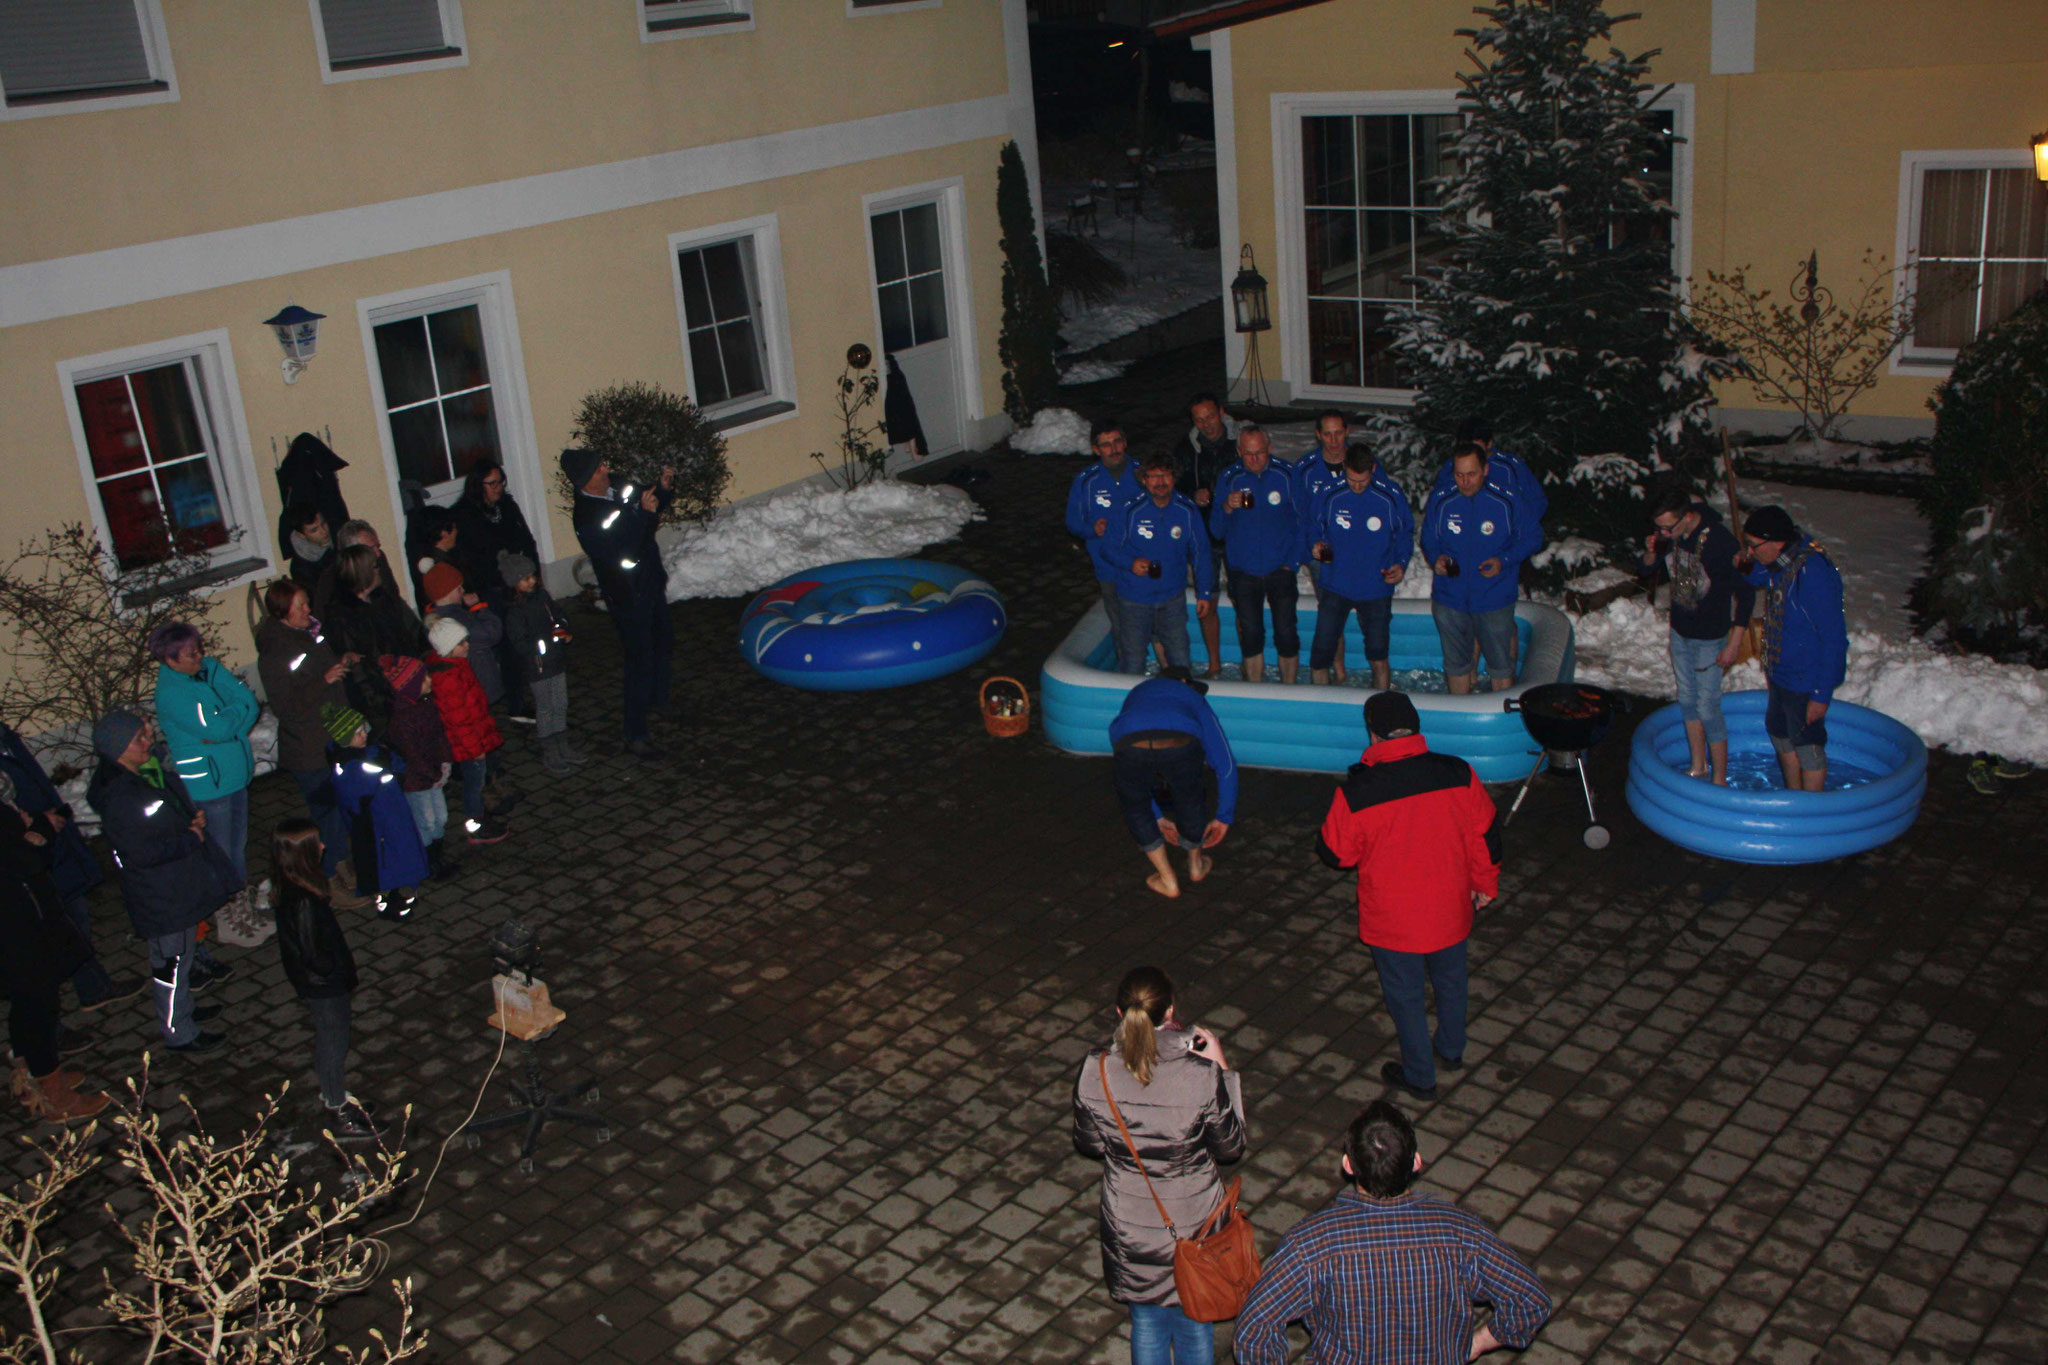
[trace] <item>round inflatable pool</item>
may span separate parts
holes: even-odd
[[[809,690],[847,691],[886,688],[943,676],[980,660],[990,652],[1005,631],[1006,615],[1002,599],[989,584],[952,565],[910,559],[865,559],[820,566],[791,575],[756,595],[743,616],[739,641],[745,659],[767,678]]]
[[[1738,862],[1781,865],[1818,862],[1862,852],[1891,841],[1914,823],[1926,784],[1927,755],[1924,744],[1912,730],[1880,712],[1838,701],[1827,710],[1827,790],[1816,793],[1785,791],[1764,725],[1765,691],[1746,691],[1727,694],[1722,702],[1730,733],[1730,787],[1719,787],[1686,775],[1689,753],[1678,706],[1666,705],[1641,722],[1633,737],[1626,799],[1637,817],[1655,833],[1694,852]]]

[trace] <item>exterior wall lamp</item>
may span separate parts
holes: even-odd
[[[317,343],[317,322],[327,316],[303,308],[295,304],[288,305],[264,323],[274,330],[284,353],[281,369],[286,385],[294,384],[313,359]]]
[[[1252,247],[1246,243],[1241,250],[1239,272],[1230,287],[1234,312],[1234,330],[1239,333],[1253,333],[1271,329],[1266,279],[1255,270]]]
[[[2031,143],[2037,179],[2048,184],[2048,131],[2035,136]]]

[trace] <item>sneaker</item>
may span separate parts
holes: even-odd
[[[235,968],[229,964],[216,962],[210,965],[202,964],[194,968],[191,978],[191,988],[195,993],[204,992],[216,984],[231,979],[235,972]]]
[[[338,1141],[363,1141],[377,1139],[387,1126],[379,1123],[360,1105],[351,1098],[338,1107],[329,1109],[326,1118],[327,1132]]]
[[[213,1051],[225,1046],[228,1040],[224,1033],[202,1031],[184,1044],[166,1044],[166,1051],[178,1054],[199,1054]]]
[[[224,1007],[217,1004],[199,1006],[194,1009],[193,1014],[194,1021],[201,1024],[207,1023],[219,1018],[224,1011]]]
[[[512,707],[507,710],[506,717],[510,722],[526,725],[533,725],[537,724],[537,719],[531,707]]]
[[[488,845],[503,841],[509,835],[509,827],[497,817],[488,813],[481,819],[465,819],[464,826],[468,843],[475,845]]]
[[[60,1022],[57,1030],[56,1049],[60,1056],[68,1056],[84,1050],[91,1046],[92,1040],[89,1034],[71,1028]]]
[[[379,897],[378,917],[389,922],[404,923],[416,909],[417,899],[412,888],[400,888]]]
[[[1434,1100],[1438,1095],[1437,1087],[1424,1088],[1415,1086],[1408,1081],[1402,1063],[1397,1060],[1384,1063],[1381,1069],[1382,1080],[1388,1085],[1403,1091],[1414,1098],[1422,1100]]]
[[[2034,771],[2034,764],[2023,760],[1999,758],[1993,768],[1994,775],[1999,778],[2009,780],[2018,780],[2030,776]]]
[[[1454,1059],[1444,1057],[1440,1054],[1436,1054],[1435,1060],[1439,1069],[1445,1071],[1454,1073],[1462,1071],[1465,1065],[1462,1057]]]
[[[1970,764],[1967,775],[1967,781],[1971,788],[1980,794],[1987,795],[1996,795],[1999,790],[1993,761],[1987,757],[1979,757]]]
[[[133,997],[143,990],[146,983],[141,977],[131,978],[119,978],[112,980],[106,993],[95,999],[88,1001],[80,1000],[80,1010],[89,1012],[98,1010],[110,1004]]]

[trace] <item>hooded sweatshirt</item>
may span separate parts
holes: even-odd
[[[1734,626],[1748,623],[1753,610],[1755,592],[1735,563],[1738,543],[1715,509],[1705,502],[1694,502],[1691,509],[1700,519],[1692,534],[1675,539],[1649,566],[1639,568],[1639,576],[1651,584],[1668,581],[1671,585],[1670,621],[1673,633],[1693,641],[1724,639]]]

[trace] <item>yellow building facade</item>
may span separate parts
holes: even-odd
[[[2048,190],[2034,178],[2029,140],[2048,126],[2048,4],[1976,0],[1643,0],[1607,8],[1642,15],[1616,28],[1614,45],[1631,54],[1653,50],[1654,116],[1674,137],[1668,161],[1654,168],[1677,212],[1671,249],[1681,280],[1742,266],[1781,300],[1797,266],[1817,251],[1823,282],[1851,294],[1867,250],[1907,266],[1946,298],[1853,409],[1849,433],[1894,439],[1931,429],[1926,402],[1961,346],[2048,279]],[[1343,404],[1404,402],[1379,319],[1409,289],[1399,277],[1430,262],[1429,233],[1412,225],[1440,135],[1455,126],[1459,72],[1473,69],[1456,30],[1476,23],[1469,0],[1329,0],[1216,29],[1196,39],[1210,48],[1217,107],[1223,285],[1237,273],[1239,243],[1251,244],[1269,285],[1274,329],[1261,338],[1258,360],[1276,399]],[[1727,383],[1719,392],[1725,424],[1767,430],[1791,424],[1784,410],[1761,410],[1748,384]],[[1230,373],[1246,371],[1244,337],[1228,336]]]
[[[241,584],[274,576],[282,562],[275,464],[298,432],[316,433],[350,464],[339,479],[350,509],[398,544],[402,479],[447,502],[477,457],[499,458],[558,581],[577,549],[553,482],[582,395],[624,381],[649,381],[690,396],[725,430],[735,498],[759,494],[817,473],[808,453],[833,448],[836,380],[855,341],[900,360],[934,455],[1002,436],[995,175],[1002,144],[1015,138],[1037,179],[1024,0],[335,0],[256,5],[206,0],[83,0],[0,15],[0,431],[0,543],[11,547],[63,522],[85,522],[128,558],[151,519],[205,532],[214,545],[217,615],[238,614]],[[290,303],[322,314],[313,361],[289,384],[268,319]]]

